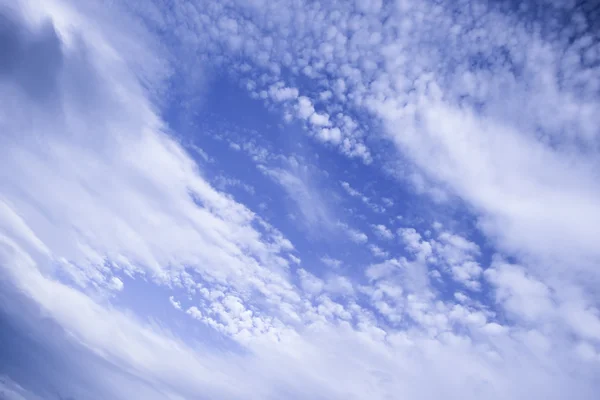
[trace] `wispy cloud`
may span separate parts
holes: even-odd
[[[272,168],[261,166],[260,169],[264,174],[272,179],[284,189],[287,194],[290,201],[295,204],[302,217],[299,222],[310,229],[324,228],[328,230],[332,228],[334,218],[332,212],[328,203],[321,191],[312,181],[310,175],[310,171],[294,162],[292,168],[287,169],[276,167]]]
[[[359,199],[369,208],[374,212],[381,213],[385,211],[385,208],[373,202],[370,198],[351,186],[348,182],[342,180],[341,184],[342,188],[351,196]],[[388,200],[389,203],[389,199]]]

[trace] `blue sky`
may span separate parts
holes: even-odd
[[[596,398],[600,371],[600,245],[600,133],[598,125],[600,77],[597,11],[586,2],[575,7],[570,1],[339,1],[263,0],[119,1],[21,0],[0,3],[0,397],[12,400],[63,399],[440,399]]]

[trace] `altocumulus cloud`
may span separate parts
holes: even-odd
[[[600,83],[599,10],[595,2],[386,1],[327,2],[273,0],[95,2],[18,0],[0,2],[0,397],[11,399],[71,398],[380,399],[403,397],[413,399],[595,398],[600,388],[600,312],[598,307],[600,211],[600,133],[597,122]]]

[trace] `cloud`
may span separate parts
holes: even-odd
[[[338,221],[337,226],[350,240],[358,244],[363,244],[368,242],[368,236],[364,233],[357,229],[351,227],[347,224]]]
[[[9,56],[1,59],[0,136],[0,264],[3,280],[69,335],[64,340],[115,369],[109,378],[85,376],[115,398],[129,398],[144,387],[144,398],[389,398],[401,393],[413,399],[596,398],[600,320],[595,298],[598,184],[594,178],[596,130],[595,70],[569,64],[584,46],[575,39],[577,51],[541,34],[532,34],[522,16],[477,5],[438,6],[425,2],[360,2],[356,8],[336,3],[301,3],[281,1],[206,6],[197,2],[175,2],[167,9],[156,3],[115,4],[115,9],[64,2],[21,2],[24,19],[11,14],[0,40]],[[444,224],[428,234],[407,225],[396,232],[402,246],[392,258],[375,245],[369,248],[380,260],[353,259],[359,268],[346,276],[341,270],[324,276],[292,264],[296,245],[253,210],[212,187],[190,155],[170,133],[154,102],[172,76],[156,60],[176,58],[182,62],[173,69],[193,82],[203,73],[192,53],[239,73],[250,73],[259,98],[302,120],[313,137],[327,125],[325,138],[344,155],[374,164],[378,159],[365,135],[381,135],[397,147],[382,156],[402,157],[431,181],[464,201],[489,241],[516,261],[510,263],[498,256],[487,266],[483,246]],[[301,165],[263,166],[261,171],[280,185],[309,224],[337,226],[360,250],[368,235],[330,216],[326,201]],[[121,303],[138,285],[149,288],[143,299],[161,298],[176,324],[150,323],[138,303]],[[343,190],[367,205],[375,203],[347,183]],[[374,117],[384,130],[367,129],[367,119]],[[11,377],[10,391],[30,390]],[[1,304],[18,310],[16,297]],[[133,14],[110,18],[126,8]],[[486,284],[490,293],[477,293]],[[468,10],[458,15],[451,7]]]
[[[346,230],[347,233],[349,238],[356,243],[366,243],[368,240],[368,236],[362,232],[359,231],[351,228],[350,228]]]
[[[180,302],[174,299],[174,296],[170,296],[169,299],[170,304],[176,309],[180,310],[182,309],[181,304]]]
[[[303,119],[308,119],[313,115],[315,111],[312,103],[311,100],[304,96],[301,96],[298,100],[298,116]]]
[[[309,272],[299,268],[297,272],[301,280],[301,285],[304,290],[308,293],[314,295],[319,294],[323,290],[324,286],[324,282]]]
[[[491,6],[471,7],[456,20],[452,9],[426,3],[403,2],[384,11],[390,24],[382,24],[378,14],[355,15],[351,8],[321,5],[306,10],[284,3],[275,3],[267,9],[250,8],[262,15],[269,15],[270,25],[280,28],[281,40],[269,36],[269,43],[276,42],[281,51],[270,52],[271,61],[288,65],[292,73],[304,74],[310,66],[309,79],[322,79],[324,87],[313,95],[308,90],[301,103],[313,106],[324,93],[343,93],[346,99],[327,103],[324,108],[340,109],[340,128],[344,137],[340,144],[341,151],[350,154],[364,143],[359,134],[360,127],[346,129],[342,118],[367,112],[380,120],[389,139],[396,144],[402,158],[416,164],[421,190],[441,200],[450,194],[459,196],[473,206],[485,231],[505,250],[541,258],[539,265],[561,258],[555,267],[563,270],[571,253],[586,254],[581,273],[587,273],[599,257],[591,240],[599,223],[584,216],[594,216],[599,190],[593,176],[596,154],[577,150],[579,139],[583,145],[597,143],[598,133],[593,124],[593,116],[598,104],[593,89],[600,75],[577,57],[578,50],[593,58],[583,43],[596,34],[582,27],[577,36],[577,44],[568,45],[569,26],[576,20],[587,21],[584,10],[573,9],[576,19],[562,22],[557,29],[551,28],[552,18],[516,9],[497,9]],[[303,35],[283,29],[293,19],[292,15],[301,15]],[[548,35],[539,37],[532,34],[526,21],[537,20]],[[481,21],[482,30],[488,32],[484,41],[470,26],[473,20]],[[321,11],[337,9],[318,22],[307,22]],[[540,198],[551,199],[543,212],[535,206]],[[338,26],[353,26],[361,34],[350,35]],[[549,7],[559,13],[567,6],[563,4]],[[254,32],[261,22],[253,21],[248,32]],[[251,40],[254,45],[261,39],[259,35]],[[338,119],[332,118],[333,127],[338,125]],[[552,246],[559,240],[564,246]]]
[[[214,185],[222,190],[225,190],[231,187],[238,187],[247,192],[248,194],[253,195],[256,193],[255,189],[253,186],[238,179],[233,178],[224,176],[219,174],[214,180]]]
[[[394,203],[393,199],[385,197],[384,197],[381,199],[384,205],[384,206],[388,207],[392,207],[395,203]]]
[[[103,308],[84,294],[55,281],[43,277],[25,254],[18,254],[19,248],[11,249],[17,252],[16,257],[5,251],[3,246],[2,265],[6,266],[8,261],[20,268],[7,271],[13,276],[14,282],[21,291],[34,300],[55,320],[63,327],[69,330],[79,342],[94,349],[102,357],[119,365],[127,366],[134,375],[145,380],[151,379],[159,390],[166,390],[163,396],[170,391],[163,383],[167,381],[177,382],[190,390],[194,385],[198,387],[205,386],[198,381],[194,384],[190,376],[174,376],[175,371],[194,370],[198,372],[205,368],[191,349],[187,349],[182,343],[141,324],[129,315],[123,314],[115,310]],[[158,399],[160,392],[154,391],[153,396]],[[52,301],[58,298],[62,301]],[[124,398],[120,393],[118,398]]]
[[[523,270],[516,266],[506,265],[500,265],[496,268],[486,271],[486,276],[492,283],[498,287],[496,294],[498,301],[502,302],[507,310],[521,317],[531,320],[543,317],[552,312],[553,308],[548,287],[542,283],[526,276]]]
[[[264,174],[272,179],[282,187],[290,198],[296,205],[302,216],[302,223],[312,229],[318,227],[331,228],[333,216],[326,199],[322,195],[320,191],[315,185],[311,178],[309,169],[304,167],[299,166],[293,162],[291,169],[259,167]]]
[[[323,128],[317,133],[317,137],[320,141],[325,142],[330,142],[334,144],[339,144],[341,140],[342,134],[341,136],[341,131],[336,127],[332,128]]]
[[[341,185],[348,194],[353,197],[362,197],[361,193],[356,190],[357,189],[352,188],[348,182],[341,182]]]
[[[328,115],[324,114],[314,113],[310,116],[310,121],[313,125],[318,126],[327,126],[330,124]]]
[[[324,264],[331,268],[335,268],[334,269],[338,268],[342,265],[342,261],[332,258],[328,256],[324,256],[326,257],[322,257],[321,260]]]
[[[41,398],[36,395],[31,393],[12,380],[10,377],[4,376],[0,376],[0,394],[3,399],[10,400],[37,400]]]
[[[358,198],[368,207],[374,212],[381,213],[385,211],[383,207],[373,202],[370,198],[351,186],[348,182],[342,181],[340,183],[343,189],[352,197]]]
[[[376,235],[381,238],[385,240],[390,240],[394,238],[394,236],[393,232],[384,225],[380,224],[376,224],[378,225],[373,225],[372,228]]]
[[[375,257],[382,258],[387,258],[389,257],[389,253],[378,246],[373,244],[369,244],[369,249]]]
[[[298,98],[299,93],[297,88],[285,87],[283,83],[280,82],[271,86],[269,90],[269,94],[274,100],[279,102],[283,101],[292,100]]]

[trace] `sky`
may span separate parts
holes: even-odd
[[[358,0],[354,1],[260,0],[0,0],[0,398],[9,400],[82,399],[436,399],[597,399],[600,388],[600,71],[600,7],[597,1],[553,0]]]

